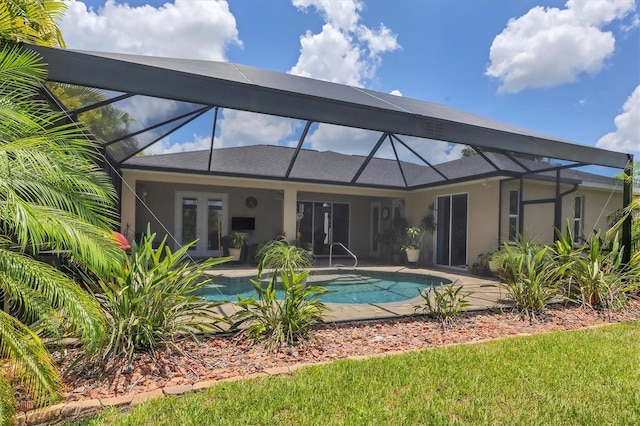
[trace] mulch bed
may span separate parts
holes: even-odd
[[[290,366],[296,364],[325,362],[344,358],[401,351],[407,351],[516,335],[583,328],[607,323],[640,320],[640,303],[633,301],[630,307],[624,311],[609,314],[576,306],[551,306],[542,317],[531,321],[521,318],[512,312],[500,312],[484,311],[464,314],[457,323],[444,330],[438,322],[424,316],[378,321],[318,325],[313,332],[314,340],[296,347],[285,347],[271,353],[261,344],[255,345],[238,335],[227,335],[203,339],[199,346],[187,339],[177,343],[183,354],[167,348],[157,353],[156,360],[148,354],[137,354],[131,366],[120,366],[100,376],[87,371],[72,370],[64,379],[65,395],[66,402],[86,399],[103,398],[150,391],[164,387],[194,383],[206,380],[223,379],[257,373],[269,368]],[[80,355],[73,349],[68,349],[55,355],[62,372]],[[23,399],[21,409],[28,409],[30,404]]]

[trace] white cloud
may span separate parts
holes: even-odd
[[[103,7],[96,9],[88,8],[84,2],[77,0],[65,0],[68,7],[60,26],[68,48],[123,53],[143,54],[147,55],[222,61],[226,60],[225,49],[230,44],[241,45],[235,19],[229,9],[227,1],[221,0],[200,1],[176,0],[172,3],[168,2],[156,8],[150,5],[133,7],[125,3],[118,3],[114,0],[107,0]]]
[[[228,109],[224,109],[220,124],[220,134],[216,138],[216,147],[242,146],[260,144],[291,145],[298,142],[290,140],[299,126],[299,121],[286,118]]]
[[[315,131],[307,137],[306,142],[310,144],[312,149],[320,151],[332,151],[350,155],[368,156],[381,136],[380,132],[371,131],[326,124],[320,124]],[[436,164],[460,158],[464,145],[407,136],[400,136],[401,140],[430,162]],[[395,140],[394,142],[400,160],[420,164],[424,164],[421,160]],[[395,155],[390,141],[386,138],[374,156],[378,158],[395,159]]]
[[[421,156],[434,165],[458,159],[462,157],[462,151],[465,147],[465,145],[407,136],[400,136],[400,139],[409,146]],[[403,161],[413,162],[420,164],[424,164],[419,158],[405,148],[400,144],[396,143],[399,158]]]
[[[400,90],[395,89],[390,92],[390,94],[398,96],[401,96],[402,98],[403,95]]]
[[[307,136],[305,143],[310,144],[311,149],[322,151],[330,151],[339,152],[344,154],[363,155],[368,155],[380,136],[380,133],[359,129],[321,123],[315,130]]]
[[[635,0],[567,0],[566,9],[535,7],[521,17],[509,20],[505,29],[494,38],[490,51],[491,62],[486,71],[486,75],[500,79],[502,83],[500,91],[516,93],[527,88],[535,88],[550,87],[574,81],[583,73],[595,74],[601,70],[607,58],[613,53],[615,46],[615,39],[612,33],[601,28],[615,20],[623,18],[635,9]]]
[[[223,109],[218,121],[218,130],[214,142],[215,148],[221,148],[265,144],[291,146],[297,145],[297,132],[301,126],[299,121],[286,118],[228,109]],[[209,149],[211,142],[211,136],[198,133],[194,131],[190,140],[186,141],[174,142],[168,137],[161,140],[145,150],[146,154],[161,154]],[[150,137],[144,140],[151,140]]]
[[[78,49],[212,60],[226,60],[225,49],[231,44],[241,45],[235,19],[229,9],[227,1],[218,0],[204,1],[176,0],[157,7],[146,5],[134,7],[114,0],[107,0],[101,8],[89,8],[81,0],[67,0],[68,10],[60,25],[69,49]],[[381,55],[399,48],[395,34],[382,23],[375,27],[369,27],[361,23],[362,2],[357,0],[336,1],[328,0],[292,0],[294,6],[304,12],[311,9],[321,14],[325,22],[320,33],[306,32],[300,39],[300,57],[289,73],[340,83],[361,86],[374,77],[381,60]],[[298,121],[264,115],[224,109],[218,121],[219,132],[215,141],[216,148],[260,144],[295,145],[301,125]],[[371,132],[320,125],[306,140],[315,149],[324,150],[329,149],[344,152],[345,141],[349,141],[348,146],[358,146],[367,140]],[[138,128],[167,116],[177,106],[172,103],[134,100],[126,108],[134,119],[133,128]],[[148,154],[189,151],[209,148],[211,137],[195,129],[188,141],[174,141],[169,136],[145,150]],[[149,132],[137,138],[151,141],[155,135]],[[368,150],[357,148],[346,152],[368,154]],[[380,154],[389,155],[385,147]],[[373,136],[370,146],[378,139]]]
[[[145,150],[145,154],[149,155],[164,154],[182,152],[186,152],[209,149],[211,144],[211,136],[202,136],[194,133],[191,141],[183,142],[173,142],[170,137],[165,138],[149,147]]]
[[[615,132],[608,133],[599,139],[596,146],[601,148],[624,152],[634,153],[635,156],[640,155],[640,86],[639,84],[623,105],[622,111],[614,120],[616,128]]]
[[[301,49],[297,63],[288,71],[292,74],[320,79],[333,82],[364,87],[364,83],[374,77],[376,71],[380,64],[380,54],[396,50],[400,47],[394,33],[382,24],[376,30],[359,23],[363,4],[356,0],[333,1],[329,0],[293,0],[293,5],[303,11],[313,7],[322,15],[326,22],[323,26],[321,32],[316,34],[308,30],[300,39]]]
[[[164,99],[149,97],[135,96],[115,106],[128,113],[132,121],[129,127],[133,132],[157,123],[173,116],[178,115],[179,104],[175,101]]]

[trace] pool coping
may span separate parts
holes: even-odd
[[[423,277],[430,276],[447,279],[451,282],[458,282],[465,287],[463,291],[469,291],[474,293],[468,298],[470,304],[466,310],[484,310],[503,306],[500,302],[502,298],[502,292],[495,278],[475,276],[462,271],[436,268],[410,268],[403,266],[364,266],[362,267],[330,267],[313,268],[311,273],[333,271],[341,273],[353,272],[398,273]],[[361,321],[396,318],[416,315],[416,306],[424,304],[422,297],[418,296],[415,298],[400,302],[370,303],[353,304],[343,303],[324,303],[328,307],[324,322],[338,322]],[[257,268],[244,268],[242,269],[217,269],[206,272],[212,275],[217,275],[232,278],[254,278],[257,274]],[[237,309],[233,303],[226,303],[219,306],[220,313],[224,315],[232,315]]]

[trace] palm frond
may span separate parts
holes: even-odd
[[[0,425],[11,425],[16,411],[17,402],[15,398],[13,389],[9,380],[2,374],[0,374]]]
[[[20,48],[17,46],[4,44],[0,52],[0,88],[3,90],[23,90],[37,88],[42,80],[46,77],[46,67],[42,62],[39,55],[34,51]],[[14,86],[10,87],[9,83]]]
[[[50,315],[51,311],[56,310],[63,316],[74,334],[80,336],[88,351],[93,353],[97,348],[104,333],[104,318],[101,310],[95,299],[75,282],[56,268],[20,253],[0,248],[0,268],[3,278],[0,282],[10,301],[25,309],[26,314],[30,315],[37,319],[42,319],[44,315]],[[43,312],[43,305],[47,301],[49,309]],[[38,299],[32,298],[34,293],[38,295]]]
[[[3,0],[0,4],[0,35],[2,39],[54,47],[65,47],[64,39],[56,23],[63,15],[67,7],[65,3],[59,0]]]
[[[62,388],[61,380],[53,364],[50,354],[38,336],[16,319],[0,309],[0,355],[9,360],[10,370],[35,400],[37,405],[53,402],[59,399]]]

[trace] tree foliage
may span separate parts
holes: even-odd
[[[18,42],[22,42],[52,47],[65,47],[65,43],[56,22],[63,16],[67,6],[63,1],[57,0],[0,0],[0,39]]]
[[[66,123],[62,114],[51,111],[47,103],[38,99],[38,92],[47,72],[37,53],[19,46],[5,45],[0,48],[0,188],[0,292],[9,311],[0,313],[0,358],[7,359],[11,375],[41,404],[57,400],[61,388],[60,379],[41,337],[54,338],[68,332],[79,337],[89,353],[95,353],[104,334],[103,315],[96,301],[68,276],[40,259],[45,252],[55,257],[64,255],[68,261],[80,263],[99,274],[106,274],[121,262],[122,254],[115,245],[109,229],[115,224],[113,206],[115,194],[107,176],[99,171],[94,161],[96,152],[77,125]],[[12,403],[6,403],[0,413],[0,423],[6,422],[11,414]],[[5,388],[8,377],[3,375],[0,379],[0,390]]]

